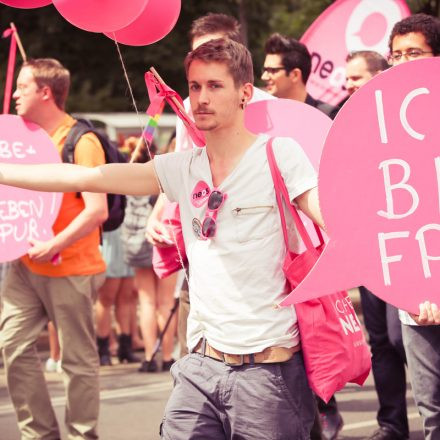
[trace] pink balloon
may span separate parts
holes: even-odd
[[[51,0],[0,0],[0,3],[13,7],[26,9],[37,8],[49,5],[53,1]]]
[[[176,23],[180,13],[181,5],[181,0],[167,0],[165,8],[163,0],[149,0],[149,2],[139,17],[129,25],[114,32],[105,32],[106,36],[117,41],[122,44],[136,46],[141,46],[155,43],[167,35],[173,28]]]
[[[111,32],[124,27],[128,25],[138,17],[148,3],[148,0],[130,0],[123,2],[120,0],[53,0],[54,5],[62,16],[73,25],[90,32]]]
[[[11,261],[25,254],[30,247],[28,239],[33,238],[40,240],[47,240],[53,237],[52,226],[58,214],[62,199],[62,193],[53,193],[32,191],[8,186],[0,185],[0,262]],[[16,115],[0,115],[0,162],[5,163],[32,164],[43,163],[56,163],[61,162],[61,158],[51,139],[45,131],[35,123],[29,122]]]

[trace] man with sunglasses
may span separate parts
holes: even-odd
[[[412,388],[418,409],[423,419],[425,439],[430,440],[440,439],[440,327],[436,325],[419,326],[406,312],[400,311],[400,316],[402,324],[402,333]],[[438,18],[422,14],[417,14],[406,18],[395,24],[390,36],[389,45],[390,53],[389,60],[392,65],[396,65],[409,61],[440,55],[440,22]]]
[[[333,119],[336,115],[336,111],[335,107],[314,98],[306,91],[306,84],[312,68],[311,56],[306,46],[302,43],[293,38],[284,36],[278,33],[271,35],[265,44],[265,52],[266,56],[262,70],[262,74],[261,78],[265,83],[267,92],[276,97],[300,101],[317,108]]]

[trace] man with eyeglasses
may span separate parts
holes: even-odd
[[[265,59],[261,79],[265,82],[266,90],[270,94],[279,98],[292,99],[311,105],[322,111],[333,119],[336,113],[335,107],[314,98],[307,93],[306,86],[311,70],[311,56],[306,46],[293,38],[284,36],[278,33],[271,35],[265,44]]]
[[[419,326],[406,312],[400,311],[400,317],[402,324],[402,332],[412,388],[418,409],[423,419],[425,440],[440,440],[440,326],[436,325]],[[389,59],[392,65],[396,65],[409,61],[440,55],[440,22],[438,18],[422,14],[417,14],[406,18],[395,24],[390,36],[389,44],[390,54]],[[427,109],[427,111],[435,111],[435,109]]]

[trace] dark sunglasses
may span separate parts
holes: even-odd
[[[210,194],[207,203],[207,207],[203,221],[202,220],[201,225],[197,218],[193,220],[193,227],[194,231],[199,238],[207,239],[215,236],[217,227],[216,221],[219,209],[221,208],[223,204],[226,199],[227,195],[218,190],[213,190]]]

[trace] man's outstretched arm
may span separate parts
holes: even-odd
[[[138,195],[159,194],[159,184],[154,170],[153,161],[144,164],[108,164],[92,168],[69,164],[18,165],[12,164],[0,164],[0,184],[41,191],[55,192],[87,192]]]

